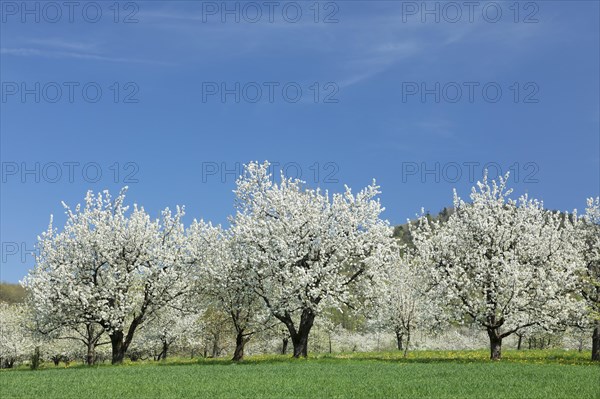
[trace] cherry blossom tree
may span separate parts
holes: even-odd
[[[386,262],[393,251],[392,227],[380,217],[384,209],[376,198],[380,189],[374,183],[355,195],[348,187],[344,193],[334,194],[306,188],[302,181],[281,176],[280,184],[275,183],[269,171],[269,163],[252,163],[246,165],[242,176],[237,180],[236,197],[237,212],[232,221],[232,233],[243,249],[246,261],[251,265],[249,283],[273,316],[282,322],[289,331],[294,349],[293,357],[307,356],[309,334],[316,318],[326,307],[339,308],[343,305],[353,306],[370,297]]]
[[[418,226],[411,231],[415,246],[415,254],[424,274],[429,282],[428,299],[446,311],[448,316],[455,321],[471,320],[485,329],[489,335],[491,359],[500,359],[503,339],[529,326],[538,326],[549,329],[565,318],[571,309],[579,306],[576,293],[578,283],[577,276],[582,264],[576,245],[575,226],[565,214],[544,210],[543,203],[525,195],[516,200],[509,198],[511,191],[506,186],[508,175],[490,183],[486,176],[472,189],[470,203],[463,201],[454,193],[454,212],[446,223],[433,222],[422,216]]]
[[[203,345],[202,356],[215,358],[220,356],[222,352],[227,351],[229,347],[228,342],[224,339],[231,336],[231,317],[219,308],[209,306],[205,310],[200,321],[200,327],[201,335],[199,340]]]
[[[136,336],[132,345],[140,352],[151,355],[157,361],[162,360],[166,360],[170,349],[179,342],[183,341],[184,337],[192,332],[196,329],[199,322],[199,315],[182,311],[180,307],[176,307],[166,306],[158,312],[141,327],[140,333]]]
[[[378,327],[393,332],[396,338],[397,349],[403,351],[406,357],[411,341],[411,335],[415,328],[428,325],[431,307],[424,298],[423,283],[416,270],[410,263],[406,254],[402,257],[397,256],[396,260],[389,265],[385,282],[379,287],[381,292],[376,299],[375,311],[371,315]]]
[[[73,340],[84,345],[86,349],[86,364],[93,365],[95,361],[96,348],[100,345],[104,345],[111,342],[100,342],[105,333],[105,329],[99,323],[85,319],[75,318],[67,319],[58,314],[52,313],[49,314],[38,311],[40,304],[35,302],[38,299],[33,295],[27,295],[27,302],[28,308],[34,310],[31,311],[30,330],[44,341],[52,343],[52,347],[61,348],[65,348],[68,344],[61,341],[66,341],[73,346]],[[53,354],[49,357],[55,357]]]
[[[126,187],[114,198],[106,191],[94,195],[90,190],[85,198],[85,204],[76,206],[74,210],[63,204],[66,210],[67,220],[63,230],[59,232],[52,226],[52,218],[48,230],[38,238],[38,254],[35,267],[22,283],[29,291],[34,313],[39,324],[61,325],[69,327],[87,323],[97,323],[105,330],[111,340],[113,364],[121,363],[138,327],[151,316],[172,301],[186,293],[190,267],[187,257],[184,227],[180,220],[184,210],[178,207],[174,215],[168,208],[163,211],[160,219],[152,220],[142,207],[134,206],[132,211],[124,204]]]
[[[68,345],[77,346],[82,343],[86,350],[85,361],[87,365],[94,365],[96,358],[96,349],[101,345],[105,345],[111,343],[101,338],[106,336],[104,328],[97,323],[88,321],[79,324],[69,325],[57,325],[57,329],[50,325],[43,326],[37,324],[35,331],[42,334],[53,343],[57,344],[52,346],[65,352],[64,357],[69,358],[64,350]],[[55,343],[59,340],[61,343]]]
[[[53,362],[55,366],[58,366],[61,361],[66,365],[79,358],[87,358],[86,354],[82,345],[70,338],[50,338],[50,336],[45,336],[42,342],[42,358],[45,360],[49,360]],[[90,365],[94,363],[86,363]]]
[[[592,348],[592,360],[596,361],[600,361],[600,197],[587,199],[586,213],[581,224],[579,224],[582,241],[582,253],[584,258],[585,264],[582,281],[582,295],[587,306],[588,319],[590,320],[593,327]]]
[[[208,300],[209,305],[219,309],[230,317],[235,333],[235,349],[232,361],[238,361],[243,359],[245,346],[255,334],[269,327],[268,313],[254,289],[251,272],[252,263],[248,260],[244,244],[239,241],[229,231],[202,221],[194,221],[188,231],[191,254],[199,266],[199,294]]]
[[[0,302],[0,368],[12,368],[15,362],[21,361],[30,355],[35,346],[35,340],[27,326],[29,317],[27,309],[24,305],[18,304],[11,305]]]

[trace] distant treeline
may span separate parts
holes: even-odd
[[[18,284],[13,284],[5,282],[0,282],[0,302],[3,302],[11,304],[24,302],[25,298],[25,289]]]
[[[408,221],[407,223],[400,225],[395,226],[393,235],[401,240],[405,244],[412,245],[412,238],[410,234]],[[431,220],[439,221],[443,223],[447,222],[450,216],[454,211],[454,209],[445,207],[436,216],[432,216],[429,212],[426,213],[427,217]],[[409,222],[414,225],[419,221],[416,219]]]

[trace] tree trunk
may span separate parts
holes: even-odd
[[[501,351],[502,339],[500,335],[496,329],[492,329],[488,328],[488,333],[490,340],[490,356],[491,360],[499,360],[501,357]]]
[[[86,337],[84,341],[87,349],[86,358],[86,365],[93,365],[96,361],[96,352],[95,354],[96,347],[100,339],[104,332],[103,327],[98,334],[96,330],[97,325],[89,321],[86,325]]]
[[[36,346],[34,350],[34,352],[31,358],[30,368],[33,370],[37,370],[39,367],[41,360],[40,346]]]
[[[522,335],[518,335],[518,339],[517,350],[521,350],[522,342],[523,335],[522,337]]]
[[[112,364],[121,364],[123,361],[128,348],[132,341],[136,330],[138,326],[142,323],[143,319],[143,312],[135,318],[131,323],[127,331],[126,336],[123,331],[115,331],[109,335],[111,341],[112,349]]]
[[[396,331],[395,333],[397,341],[397,349],[400,351],[404,350],[403,349],[403,335],[401,331]]]
[[[307,357],[308,334],[303,334],[299,333],[292,336],[293,350],[293,357],[296,358],[303,357]]]
[[[164,361],[167,357],[167,353],[169,348],[169,344],[168,343],[163,341],[162,346],[162,350],[160,356],[159,354],[159,359]]]
[[[91,342],[88,341],[87,345],[86,364],[89,365],[93,365],[95,361],[95,343]]]
[[[287,338],[283,338],[282,347],[282,349],[281,354],[284,355],[287,353],[287,349],[289,340],[289,338],[285,337]]]
[[[300,324],[296,332],[293,328],[289,328],[289,326],[294,324],[288,324],[293,345],[293,357],[296,358],[303,357],[307,357],[308,349],[308,342],[309,334],[314,322],[315,316],[311,309],[304,309],[301,316]]]
[[[245,338],[243,332],[244,331],[241,331],[237,333],[236,338],[236,345],[232,361],[240,361],[243,359],[244,353],[245,344],[249,341],[249,338]]]
[[[403,357],[406,357],[407,355],[410,343],[411,336],[411,332],[410,325],[407,330],[406,343],[404,349]]]
[[[593,332],[592,341],[592,360],[595,361],[600,361],[600,321],[596,321],[595,323],[595,327]]]
[[[215,333],[214,335],[213,333],[213,339],[212,354],[212,358],[214,358],[218,357],[220,350],[218,345],[219,343],[219,333]]]
[[[110,335],[112,350],[112,364],[122,364],[125,354],[127,348],[125,346],[123,341],[124,335],[122,331],[115,331]]]

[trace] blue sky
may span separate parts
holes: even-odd
[[[112,1],[84,2],[71,14],[59,1],[60,13],[43,3],[27,2],[31,14],[17,2],[2,1],[0,35],[2,185],[1,190],[1,280],[17,282],[34,263],[29,255],[37,235],[46,228],[51,213],[62,223],[61,200],[74,205],[82,200],[87,190],[116,190],[128,184],[130,201],[142,204],[155,216],[164,206],[186,205],[186,222],[198,217],[224,224],[232,211],[234,175],[220,173],[252,160],[270,160],[286,167],[288,175],[301,175],[311,185],[337,191],[347,184],[357,190],[376,178],[381,187],[386,219],[397,225],[424,209],[436,212],[450,204],[454,186],[465,197],[486,164],[512,171],[511,186],[543,200],[548,208],[564,210],[583,209],[586,197],[600,194],[599,3],[595,1],[550,1],[478,3],[472,12],[460,2],[458,11],[440,2],[427,2],[429,10],[439,6],[438,21],[418,2],[383,1],[279,2],[271,12],[264,2],[229,2],[226,7],[234,13],[223,13],[221,2],[157,1],[121,2],[117,15]],[[421,176],[422,168],[433,172]]]

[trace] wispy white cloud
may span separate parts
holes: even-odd
[[[109,56],[85,52],[77,51],[51,50],[27,47],[20,47],[14,48],[2,47],[0,50],[0,54],[11,56],[26,57],[39,57],[61,59],[67,58],[89,60],[123,63],[136,63],[168,66],[176,64],[167,62],[145,59]]]
[[[386,43],[377,45],[363,53],[358,55],[353,59],[347,62],[346,66],[354,72],[340,81],[339,86],[345,88],[360,83],[384,72],[397,62],[411,57],[415,55],[419,52],[419,47],[416,41],[410,40]]]
[[[479,23],[463,24],[443,24],[403,23],[400,7],[384,7],[377,13],[358,12],[350,6],[340,14],[340,23],[334,24],[313,23],[312,18],[305,18],[297,24],[275,22],[243,23],[203,23],[200,8],[185,8],[160,5],[160,7],[141,10],[138,18],[145,23],[136,26],[136,35],[153,38],[157,52],[144,53],[142,48],[136,55],[119,51],[114,45],[123,41],[112,31],[99,37],[74,40],[55,37],[5,41],[1,53],[9,56],[78,59],[94,61],[162,65],[175,65],[170,60],[178,60],[179,65],[218,64],[244,58],[254,60],[264,54],[279,52],[286,57],[314,57],[315,67],[322,76],[335,76],[340,88],[347,88],[370,80],[402,63],[409,62],[416,68],[431,67],[433,57],[446,47],[475,43],[485,34],[488,42],[493,35],[493,42],[525,45],[529,41],[512,39],[534,34],[526,27],[516,27],[512,23],[502,27]],[[429,65],[420,65],[424,59]]]
[[[44,46],[70,50],[77,51],[86,51],[90,52],[96,50],[98,46],[96,43],[86,43],[62,39],[63,38],[28,38],[23,40],[23,42],[29,44],[37,46]]]

